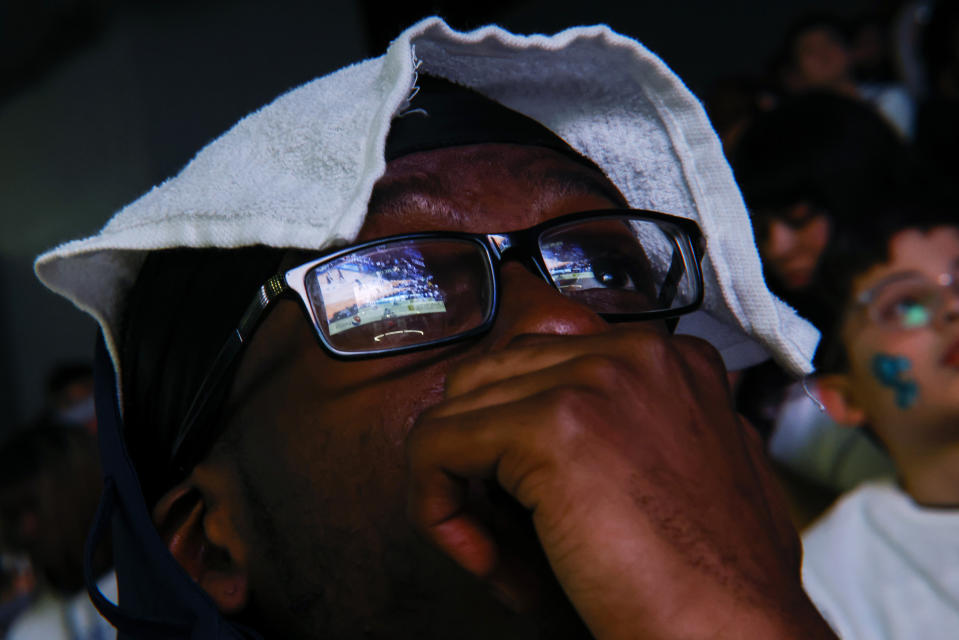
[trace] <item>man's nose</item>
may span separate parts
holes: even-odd
[[[590,308],[565,296],[539,275],[517,261],[506,261],[500,267],[498,314],[488,337],[489,348],[493,350],[504,347],[517,337],[527,335],[584,335],[600,333],[609,330],[609,324]]]

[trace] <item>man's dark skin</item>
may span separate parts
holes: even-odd
[[[153,512],[175,556],[223,610],[274,638],[435,637],[760,638],[832,637],[799,586],[799,542],[776,495],[756,438],[733,410],[719,355],[700,339],[670,336],[662,322],[611,325],[586,307],[562,295],[517,261],[501,265],[499,314],[489,333],[464,343],[405,355],[350,362],[331,359],[317,344],[306,316],[294,302],[280,302],[256,332],[233,383],[226,436],[184,482],[166,493]],[[443,229],[490,233],[521,229],[566,213],[621,206],[616,190],[602,175],[556,152],[536,147],[486,144],[417,153],[392,161],[377,187],[358,241],[413,231]],[[542,553],[528,533],[531,522]]]

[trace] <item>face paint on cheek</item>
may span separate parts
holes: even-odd
[[[891,389],[895,394],[896,405],[901,409],[907,409],[914,405],[918,396],[918,387],[916,381],[905,378],[903,374],[911,369],[911,363],[909,359],[903,356],[898,356],[880,353],[875,355],[872,361],[872,373],[882,385]]]

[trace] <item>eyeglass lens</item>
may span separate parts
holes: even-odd
[[[920,276],[896,280],[888,283],[876,291],[870,303],[871,314],[876,322],[883,326],[900,329],[914,329],[928,326],[934,321],[944,303],[945,286]],[[956,290],[956,278],[952,277],[952,288]]]
[[[333,347],[342,351],[361,352],[406,346],[442,339],[468,331],[482,324],[491,313],[492,295],[490,266],[484,248],[476,242],[456,239],[416,239],[397,241],[356,251],[316,267],[307,274],[307,291],[322,330]]]
[[[684,252],[682,244],[664,223],[640,220],[605,219],[573,223],[549,230],[540,237],[540,250],[551,278],[561,292],[600,313],[609,314],[627,314],[684,307],[694,302],[697,292],[688,274],[687,261],[694,259]]]
[[[317,265],[306,274],[306,291],[321,331],[332,347],[343,352],[359,353],[406,347],[450,338],[479,328],[492,314],[494,277],[486,248],[477,241],[454,238],[417,238],[398,240],[360,249]],[[698,294],[698,281],[689,276],[688,264],[695,259],[684,236],[668,224],[618,217],[567,223],[542,233],[538,246],[552,283],[564,294],[603,314],[624,314],[673,309],[694,303]]]

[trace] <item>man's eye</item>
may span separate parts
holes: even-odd
[[[624,259],[605,256],[592,259],[589,264],[593,277],[598,284],[608,288],[623,289],[635,289],[636,287],[631,276],[629,264]]]

